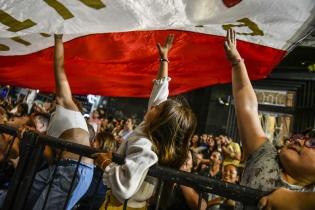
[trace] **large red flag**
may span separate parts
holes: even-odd
[[[164,41],[168,33],[175,33],[175,41],[169,55],[169,74],[172,79],[171,86],[171,94],[174,95],[198,88],[220,83],[226,83],[231,81],[231,66],[224,53],[223,45],[224,41],[223,37],[180,31],[144,31],[138,32],[115,33],[92,35],[81,37],[65,43],[65,67],[73,93],[82,94],[94,94],[110,96],[126,96],[145,97],[149,95],[152,87],[152,81],[156,75],[159,63],[156,43]],[[33,88],[49,92],[54,91],[53,66],[53,47],[38,52],[21,56],[0,56],[1,83]],[[248,68],[251,79],[264,79],[284,55],[285,51],[240,41],[237,46]]]
[[[65,42],[65,66],[73,94],[96,94],[110,96],[145,97],[149,95],[152,83],[159,65],[156,43],[163,42],[169,32],[175,33],[175,42],[170,53],[169,74],[172,79],[170,91],[174,95],[198,88],[220,83],[227,83],[231,81],[231,66],[225,57],[223,47],[224,37],[227,29],[234,28],[239,36],[238,48],[245,60],[251,79],[261,79],[266,77],[291,48],[312,29],[311,23],[315,16],[314,12],[315,0],[279,0],[271,2],[266,0],[222,0],[212,1],[196,0],[192,1],[180,0],[142,0],[117,0],[113,1],[101,0],[70,1],[62,0],[39,1],[35,0],[13,0],[0,2],[0,84],[6,84],[32,88],[48,92],[54,91],[53,66],[53,38],[52,33],[63,33]],[[95,34],[85,36],[81,34]]]

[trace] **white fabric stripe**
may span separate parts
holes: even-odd
[[[8,31],[8,26],[0,22],[0,44],[6,45],[10,47],[10,51],[0,51],[0,55],[20,55],[27,54],[44,49],[53,45],[52,38],[45,38],[35,33],[57,33],[72,34],[68,39],[78,37],[85,34],[142,30],[178,29],[215,35],[224,36],[226,31],[221,26],[225,24],[241,24],[236,22],[239,19],[247,18],[256,23],[259,28],[264,32],[264,36],[253,36],[247,35],[239,36],[239,39],[249,42],[284,50],[288,49],[293,43],[300,39],[303,34],[311,28],[311,23],[306,21],[314,20],[314,16],[315,0],[279,0],[275,1],[267,0],[244,0],[232,7],[228,8],[222,0],[215,0],[211,1],[197,0],[192,1],[182,0],[116,0],[114,1],[102,0],[106,7],[101,9],[93,9],[79,1],[57,0],[62,3],[75,17],[65,20],[51,7],[43,1],[33,0],[9,0],[0,2],[0,9],[6,12],[19,21],[30,19],[38,24],[34,26],[15,33]],[[30,46],[25,46],[6,37],[18,36],[32,43]],[[252,31],[247,27],[239,27],[235,29],[239,32],[248,33]],[[197,25],[203,25],[203,27],[194,27]]]

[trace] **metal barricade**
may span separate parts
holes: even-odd
[[[57,161],[60,160],[62,151],[65,151],[77,154],[81,157],[76,162],[76,167],[65,202],[62,209],[66,209],[73,188],[75,176],[77,175],[79,165],[82,157],[91,157],[91,155],[100,151],[87,146],[73,143],[56,138],[47,136],[43,136],[32,132],[27,132],[23,137],[20,144],[23,144],[23,152],[21,151],[19,163],[14,174],[2,209],[9,210],[24,209],[28,198],[28,195],[32,186],[33,180],[40,164],[45,146],[49,146],[59,150],[59,155],[57,155]],[[166,181],[167,182],[176,183],[197,189],[199,196],[198,208],[201,209],[202,193],[206,192],[225,197],[248,204],[256,204],[262,196],[266,195],[268,193],[235,184],[228,183],[202,176],[155,165],[148,170],[148,175],[159,179],[159,184],[158,191],[156,194],[156,204],[155,209],[159,209],[161,196]],[[17,131],[14,129],[0,124],[0,132],[3,132],[17,135]],[[45,209],[50,190],[58,164],[57,163],[53,173],[53,178],[49,184],[47,193],[44,204],[42,209]],[[124,164],[124,157],[118,154],[113,154],[113,162],[120,164]],[[92,209],[93,199],[90,203],[89,209]],[[127,199],[124,203],[124,209],[126,209]],[[97,184],[101,182],[101,180],[97,180]]]

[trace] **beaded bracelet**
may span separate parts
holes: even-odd
[[[104,169],[112,162],[110,159],[105,159],[101,164],[101,168]],[[105,164],[105,167],[102,166]],[[107,164],[107,162],[108,162],[108,163]]]
[[[159,58],[160,62],[164,62],[164,61],[168,63],[169,63],[169,60],[164,58],[160,58],[160,60]]]

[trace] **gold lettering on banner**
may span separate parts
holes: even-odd
[[[101,2],[103,1],[99,0],[78,0],[87,6],[95,9],[100,9],[106,7],[106,5]]]
[[[31,43],[25,40],[18,36],[10,38],[14,41],[24,45],[27,46],[31,45]]]
[[[50,37],[52,35],[44,33],[40,33],[41,36],[46,37]]]
[[[264,32],[260,29],[256,23],[252,21],[248,18],[244,18],[236,21],[242,23],[240,24],[227,24],[222,26],[224,30],[227,30],[234,27],[247,27],[252,31],[251,33],[247,33],[235,32],[238,34],[242,35],[259,36],[264,36]]]
[[[7,13],[2,10],[0,10],[0,22],[5,25],[9,27],[8,31],[15,32],[23,30],[27,28],[33,27],[36,23],[29,19],[23,20],[25,21],[20,21],[16,19]]]
[[[75,16],[62,4],[56,0],[44,0],[44,2],[45,2],[51,7],[60,15],[66,20],[67,19],[69,19]]]
[[[0,44],[0,51],[8,51],[11,49],[9,47],[3,44]]]

